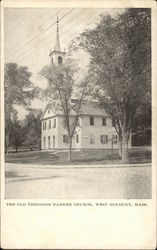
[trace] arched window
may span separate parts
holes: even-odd
[[[62,64],[62,57],[60,55],[58,58],[58,65],[61,64]]]

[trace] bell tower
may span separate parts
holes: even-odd
[[[49,55],[52,63],[58,66],[62,64],[63,62],[63,60],[66,54],[66,52],[61,51],[60,41],[59,34],[59,20],[57,15],[57,29],[56,36],[56,40],[55,44],[54,49],[52,52],[50,49],[50,53]]]

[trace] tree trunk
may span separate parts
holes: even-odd
[[[122,157],[122,135],[119,134],[119,157],[123,158]]]
[[[72,144],[72,140],[73,139],[69,138],[69,143],[68,156],[68,161],[71,162],[71,156]]]
[[[5,135],[5,153],[8,154],[9,146],[9,135]]]
[[[129,132],[127,131],[128,132],[123,132],[122,135],[122,162],[124,163],[128,163],[128,144],[129,136]]]

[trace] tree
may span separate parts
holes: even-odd
[[[127,9],[122,13],[113,18],[109,15],[101,17],[100,23],[93,29],[84,31],[78,39],[79,45],[82,48],[90,54],[89,77],[92,75],[90,82],[93,87],[93,97],[99,100],[101,106],[105,108],[112,118],[116,130],[119,136],[119,153],[123,161],[127,163],[128,157],[128,142],[131,130],[133,126],[134,118],[137,113],[138,108],[145,97],[149,93],[151,93],[151,13],[150,9]]]
[[[37,131],[33,128],[29,130],[27,134],[23,143],[23,147],[24,146],[28,148],[32,151],[34,149],[40,149],[41,147],[41,138],[40,140],[41,134],[40,137],[38,133],[37,135]]]
[[[77,69],[76,67],[71,61],[67,60],[68,61],[64,65],[56,66],[54,64],[49,66],[44,67],[40,74],[45,77],[48,81],[48,87],[45,92],[46,97],[47,96],[49,103],[53,104],[53,105],[55,109],[59,109],[62,111],[63,115],[63,125],[67,132],[68,138],[68,143],[69,147],[68,154],[68,160],[71,161],[72,139],[74,135],[76,128],[79,124],[79,119],[81,108],[82,102],[87,94],[87,86],[88,82],[86,78],[77,84],[75,78],[75,73],[77,73]],[[74,95],[78,99],[74,101]]]
[[[33,150],[33,148],[40,149],[41,147],[41,124],[40,119],[42,114],[42,110],[38,109],[30,109],[30,111],[28,115],[26,115],[26,117],[24,121],[24,125],[25,137],[23,144],[25,146]]]
[[[16,153],[21,145],[22,147],[22,144],[24,140],[24,131],[21,123],[18,119],[17,117],[17,113],[15,114],[14,114],[13,118],[9,124],[10,126],[9,132],[10,130],[9,137],[9,146],[13,147],[16,151]]]
[[[9,63],[5,65],[4,74],[5,97],[5,129],[6,147],[6,151],[7,151],[10,144],[9,139],[12,133],[11,128],[14,117],[17,112],[16,113],[15,105],[21,105],[25,107],[27,107],[31,104],[31,100],[35,97],[37,97],[39,93],[39,88],[34,86],[30,79],[31,77],[31,72],[29,72],[27,67],[25,66],[20,66],[15,63]]]
[[[151,120],[152,116],[151,111],[151,97],[149,93],[146,94],[146,95],[141,102],[141,103],[138,107],[135,115],[132,127],[132,145],[136,145],[135,146],[139,145],[143,146],[144,145],[151,145]]]

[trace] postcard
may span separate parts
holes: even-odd
[[[3,249],[156,249],[156,192],[157,138],[156,134],[157,118],[156,84],[157,42],[156,16],[157,7],[155,1],[112,1],[106,0],[74,1],[70,0],[64,1],[6,1],[1,2],[1,223],[1,245]]]

